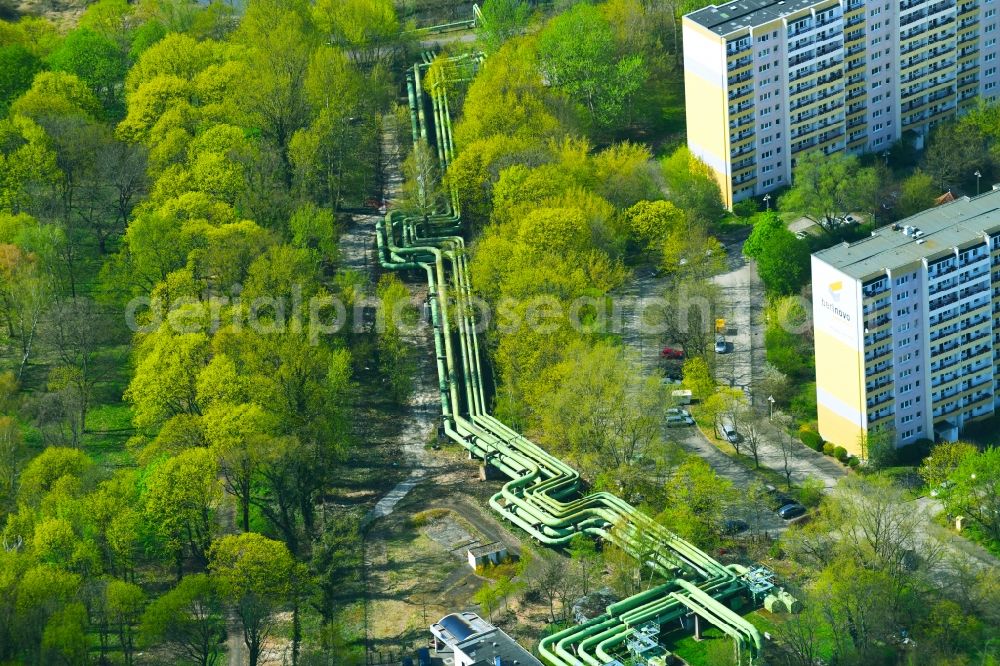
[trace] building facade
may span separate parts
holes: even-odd
[[[922,439],[956,439],[962,426],[993,414],[1000,402],[1000,335],[1000,189],[975,198],[964,197],[873,232],[872,236],[850,244],[841,244],[812,255],[813,305],[819,430],[823,438],[864,457],[863,438],[877,428],[893,433],[897,447]]]
[[[740,200],[761,195],[789,183],[796,155],[809,151],[882,152],[905,132],[913,130],[919,144],[936,123],[976,104],[979,97],[994,101],[998,91],[997,32],[999,0],[739,0],[699,10],[682,17],[688,147],[715,171],[727,207]]]

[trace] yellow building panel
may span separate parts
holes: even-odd
[[[824,440],[843,447],[851,455],[861,457],[862,453],[860,443],[864,431],[859,425],[837,414],[825,406],[819,405],[817,409],[820,433]]]
[[[719,166],[729,164],[730,160],[728,105],[727,90],[686,69],[685,74],[685,87],[687,130],[689,143],[694,144],[710,158],[705,160],[712,170],[721,189],[726,207],[732,207],[732,189],[729,176]]]

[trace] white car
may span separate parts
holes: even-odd
[[[686,418],[691,418],[690,414],[687,410],[679,408],[669,408],[666,410],[666,414],[668,417],[673,416],[678,416]]]

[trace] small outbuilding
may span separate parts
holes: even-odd
[[[494,542],[487,544],[473,547],[468,549],[467,554],[470,567],[476,569],[491,564],[495,565],[499,564],[508,558],[508,551],[506,546],[499,542]]]

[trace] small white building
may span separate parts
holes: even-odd
[[[496,565],[504,561],[508,556],[508,551],[505,545],[499,542],[494,542],[487,544],[478,546],[468,549],[467,554],[470,567],[476,569],[491,564]]]

